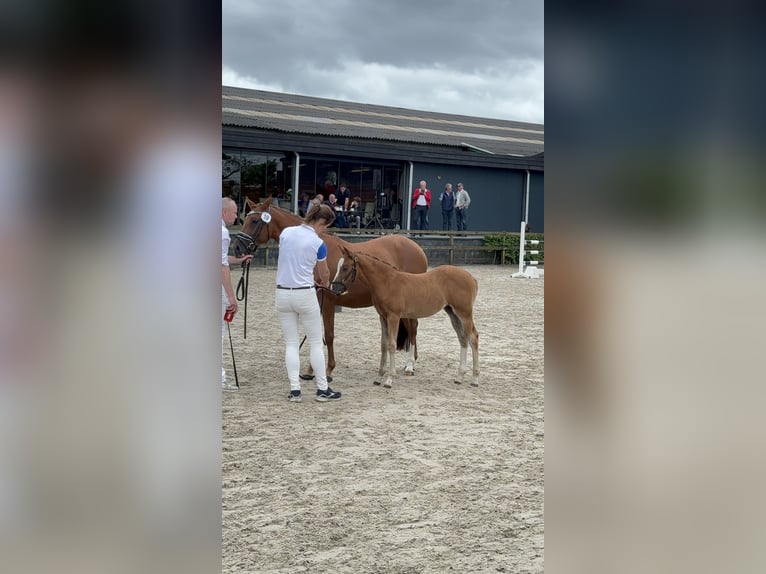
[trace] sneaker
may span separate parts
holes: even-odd
[[[317,390],[315,397],[317,401],[322,402],[333,400],[339,400],[341,397],[341,392],[335,392],[329,387],[325,390]]]
[[[292,402],[301,402],[301,391],[299,390],[292,390],[288,396],[288,400]]]

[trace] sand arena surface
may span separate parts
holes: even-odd
[[[515,267],[465,266],[480,282],[473,316],[479,333],[480,387],[453,384],[459,361],[459,343],[445,312],[420,321],[415,377],[403,377],[404,353],[397,353],[397,373],[392,390],[372,385],[379,364],[380,328],[375,308],[345,309],[336,315],[335,341],[337,365],[331,387],[344,393],[340,402],[314,402],[315,383],[303,382],[303,403],[288,403],[289,386],[284,365],[284,344],[274,308],[274,269],[251,268],[247,339],[242,338],[242,312],[231,323],[241,391],[223,393],[223,572],[294,573],[436,573],[543,572],[543,485],[544,420],[543,303],[544,280],[511,279]],[[227,338],[223,361],[233,382]],[[308,362],[307,343],[301,350],[303,366]],[[235,282],[241,271],[232,269]]]

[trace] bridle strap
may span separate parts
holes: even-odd
[[[256,224],[256,227],[252,235],[250,236],[253,242],[252,254],[254,254],[258,247],[257,239],[260,235],[265,225],[266,229],[267,237],[266,242],[268,242],[270,235],[270,220],[268,223],[263,221],[263,220],[260,216]],[[245,216],[256,214],[260,215],[263,211],[252,210]],[[270,207],[264,212],[270,215]]]
[[[349,278],[349,283],[353,283],[355,281],[357,273],[357,255],[355,255],[353,259],[352,268],[351,274]],[[344,295],[348,292],[348,288],[345,281],[337,281],[332,284],[338,284],[342,287],[342,291],[338,296]]]

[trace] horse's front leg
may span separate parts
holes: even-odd
[[[389,369],[382,386],[387,388],[391,388],[395,371],[396,343],[398,328],[400,318],[397,316],[390,316],[387,318],[388,342]]]
[[[381,315],[379,315],[379,319],[381,326],[381,339],[380,344],[381,356],[378,374],[378,378],[374,380],[374,385],[380,385],[382,378],[385,373],[385,366],[387,357],[388,343],[388,328],[386,319]]]
[[[327,349],[327,361],[326,370],[329,382],[332,380],[331,375],[336,365],[334,353],[334,337],[335,305],[336,298],[324,292],[321,296],[323,299],[322,311],[324,328],[324,338]]]
[[[335,308],[334,299],[332,304],[325,302],[326,294],[323,292],[319,294],[320,307],[323,323],[323,338],[328,350],[328,357],[326,365],[326,374],[329,382],[332,382],[332,373],[336,364],[334,356],[334,322],[335,316],[334,312]],[[314,376],[313,370],[309,362],[306,373],[301,375],[301,379],[306,380],[312,380]]]
[[[480,372],[479,367],[479,352],[478,348],[479,336],[478,332],[472,324],[471,329],[471,334],[469,337],[469,342],[472,350],[473,368],[473,380],[471,384],[473,386],[479,386],[479,376]]]

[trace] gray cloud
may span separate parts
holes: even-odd
[[[286,92],[436,111],[543,123],[543,3],[535,0],[390,0],[296,0],[270,1],[224,0],[223,5],[223,47],[224,83]]]

